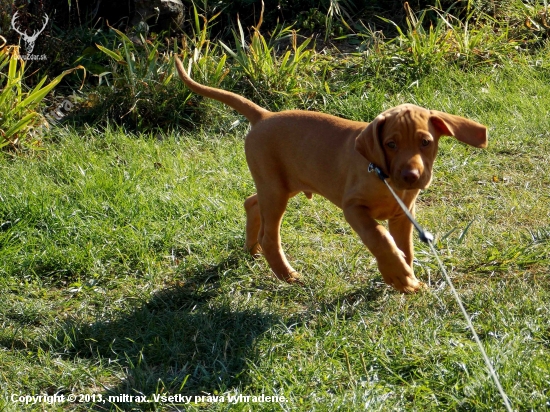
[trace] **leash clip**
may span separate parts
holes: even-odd
[[[431,233],[426,230],[422,229],[421,232],[419,229],[419,239],[423,242],[427,244],[429,244],[434,241],[434,237]]]
[[[371,162],[368,167],[368,171],[369,173],[374,171],[379,178],[379,179],[383,181],[389,177],[377,166],[375,165]]]

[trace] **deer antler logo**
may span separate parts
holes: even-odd
[[[25,45],[25,49],[28,54],[32,54],[34,48],[35,42],[38,37],[44,30],[49,20],[48,14],[45,14],[45,18],[43,26],[40,30],[36,31],[35,30],[31,36],[17,28],[16,24],[18,23],[16,22],[18,15],[18,11],[12,16],[11,26],[17,33],[21,35],[24,41]]]

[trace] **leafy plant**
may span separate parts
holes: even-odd
[[[413,69],[418,73],[426,73],[432,68],[455,62],[462,64],[470,64],[503,62],[516,54],[519,42],[510,37],[510,33],[506,24],[499,22],[493,18],[470,7],[469,1],[465,18],[460,19],[447,12],[434,7],[424,10],[417,16],[407,2],[404,6],[407,14],[405,31],[391,20],[381,17],[383,21],[394,25],[398,35],[393,39],[383,44],[387,52],[389,47],[394,46],[396,67],[400,66]],[[429,27],[425,28],[427,24],[427,12],[436,13],[436,19],[429,22]],[[475,24],[474,18],[485,22]]]
[[[253,32],[250,42],[246,41],[244,31],[239,19],[237,19],[238,33],[233,31],[235,42],[236,52],[227,45],[220,41],[224,49],[233,57],[248,80],[256,91],[260,90],[264,93],[288,95],[294,94],[302,90],[305,83],[303,76],[312,72],[314,63],[312,59],[315,51],[308,48],[312,38],[307,38],[299,46],[297,32],[290,27],[278,26],[273,33],[268,41],[260,32],[263,16],[263,9],[259,22],[253,28]],[[291,49],[280,55],[275,44],[282,40],[291,40]]]
[[[57,86],[64,76],[82,67],[80,66],[63,72],[46,85],[47,76],[43,77],[32,90],[26,91],[22,81],[25,69],[25,61],[19,57],[19,46],[7,46],[5,41],[1,36],[0,38],[4,42],[0,48],[0,148],[8,146],[15,147],[21,146],[36,147],[40,142],[40,136],[37,130],[48,127],[48,123],[42,115],[37,111],[43,99]],[[7,72],[2,71],[7,67]]]
[[[349,27],[344,18],[345,15],[349,20],[350,18],[349,10],[353,9],[353,2],[346,0],[330,0],[330,4],[327,13],[325,21],[326,21],[326,30],[325,41],[328,40],[328,37],[332,32],[335,27],[337,27],[342,31],[342,26],[337,26],[337,19],[341,20],[344,26]],[[343,33],[337,33],[340,35]]]
[[[394,24],[399,35],[392,41],[399,44],[399,50],[405,50],[404,56],[408,57],[404,63],[413,66],[421,71],[437,62],[444,60],[452,48],[451,33],[450,31],[445,30],[443,20],[439,20],[434,28],[432,24],[427,31],[423,26],[426,15],[426,10],[422,11],[419,17],[416,16],[408,4],[409,3],[405,3],[407,30],[403,31],[398,25],[387,19],[381,17],[382,20],[388,23]]]
[[[312,8],[308,11],[305,11],[298,16],[297,17],[296,26],[304,29],[309,33],[324,33],[323,40],[327,42],[334,37],[343,36],[345,31],[351,30],[347,20],[352,20],[347,7],[342,6],[338,0],[331,0],[329,4],[328,9],[325,14],[324,12],[318,8]]]
[[[223,53],[219,56],[217,44],[210,41],[210,31],[213,23],[220,14],[219,12],[209,19],[198,13],[197,8],[193,5],[193,19],[192,34],[183,37],[181,53],[184,60],[189,60],[189,70],[193,73],[196,80],[203,83],[219,86],[229,72],[225,67],[227,55]]]
[[[177,40],[170,45],[171,39],[166,44],[160,35],[146,38],[141,34],[132,36],[110,27],[116,38],[111,46],[96,44],[97,50],[110,58],[111,67],[98,75],[100,86],[95,93],[95,100],[89,111],[94,118],[109,118],[134,129],[146,130],[150,129],[175,126],[181,122],[188,123],[190,119],[190,100],[196,98],[174,75],[174,54],[181,54],[182,59],[188,60],[198,81],[219,85],[227,73],[224,68],[226,56],[213,53],[218,46],[209,40],[210,24],[217,16],[207,19],[199,14],[194,7],[194,29],[191,35],[183,37],[181,51]],[[202,28],[200,23],[201,17],[203,21]]]
[[[98,44],[95,45],[118,65],[123,68],[123,76],[113,76],[114,86],[120,86],[122,82],[129,85],[132,92],[137,93],[136,85],[140,82],[146,82],[153,81],[159,84],[164,85],[168,84],[173,75],[167,68],[171,64],[171,59],[159,52],[159,42],[154,43],[150,40],[144,38],[141,33],[134,43],[126,34],[112,27],[111,28],[117,35],[123,50],[112,50]]]

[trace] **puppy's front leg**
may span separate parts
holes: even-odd
[[[413,226],[407,216],[404,214],[389,219],[388,223],[389,231],[399,249],[404,253],[406,261],[411,268],[413,267],[414,252],[413,241]],[[412,213],[414,217],[414,208],[413,206]]]
[[[353,205],[343,209],[346,220],[358,234],[365,245],[376,258],[380,272],[385,282],[401,292],[415,292],[424,285],[417,280],[407,259],[406,253],[399,249],[395,241],[388,231],[375,220],[368,215],[368,210],[365,206]]]

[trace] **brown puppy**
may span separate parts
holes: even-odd
[[[245,152],[248,165],[258,192],[245,200],[244,206],[247,214],[246,233],[246,248],[253,254],[263,253],[276,277],[291,283],[298,281],[300,277],[287,261],[281,246],[280,225],[289,199],[302,191],[309,197],[315,193],[323,196],[342,209],[346,219],[375,257],[385,282],[401,292],[413,292],[423,286],[414,275],[412,267],[413,259],[412,226],[382,181],[368,170],[370,162],[382,169],[389,177],[389,182],[412,213],[418,192],[429,185],[440,136],[453,136],[463,142],[476,147],[485,147],[487,143],[486,127],[465,118],[406,104],[384,111],[370,123],[352,121],[321,113],[294,110],[273,113],[236,94],[196,83],[188,76],[180,60],[176,58],[176,68],[181,78],[193,92],[225,103],[246,117],[252,126],[245,140]],[[389,232],[376,220],[388,220]]]

